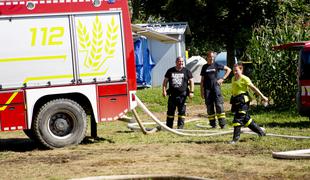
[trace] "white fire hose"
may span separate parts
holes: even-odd
[[[180,132],[180,130],[171,129],[155,117],[146,107],[140,100],[136,95],[136,100],[138,104],[138,106],[142,108],[144,112],[148,114],[155,122],[157,124],[162,128],[169,132],[182,136],[214,136],[227,134],[231,134],[232,133],[231,129],[230,131],[216,132],[204,131],[206,133],[190,133]],[[157,130],[157,128],[151,129],[153,130],[148,131],[143,127],[143,123],[141,123],[141,121],[134,108],[133,111],[133,112],[140,127],[144,134],[147,134],[158,131]],[[127,126],[131,129],[137,129],[135,128],[137,124],[135,123],[131,123]]]
[[[137,123],[129,123],[127,127],[133,130],[141,129],[144,134],[150,134],[155,132],[158,131],[158,128],[153,128],[149,130],[144,127],[144,125],[153,125],[157,124],[158,125],[165,130],[172,133],[182,136],[191,136],[202,137],[213,136],[231,134],[233,133],[233,130],[224,131],[208,130],[183,130],[179,129],[177,130],[170,128],[163,123],[154,116],[141,101],[136,95],[136,100],[138,105],[145,113],[151,117],[154,122],[152,122],[142,123],[135,109],[132,110],[136,119]],[[281,152],[273,152],[272,155],[274,158],[285,159],[310,159],[310,149],[306,149],[304,150],[300,150]],[[295,139],[310,139],[310,137],[308,136],[297,136],[281,135],[268,133],[265,135],[269,136],[286,138]],[[252,134],[256,134],[249,129],[247,128],[242,128],[241,132],[243,133]],[[197,119],[194,119],[190,121],[194,121]],[[140,128],[137,127],[138,124]]]

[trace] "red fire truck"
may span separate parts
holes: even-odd
[[[300,54],[299,53],[298,70],[298,84],[297,101],[297,105],[300,115],[309,117],[310,119],[310,41],[304,41],[302,42],[293,42],[285,44],[280,45],[273,47],[276,50],[282,50],[286,49],[299,50]]]
[[[90,116],[91,136],[97,136],[96,126],[98,122],[115,120],[121,117],[128,111],[136,107],[135,95],[136,89],[136,80],[133,43],[129,13],[127,0],[18,0],[8,1],[0,0],[0,131],[8,131],[23,130],[31,138],[49,148],[57,148],[80,143],[85,138],[87,127],[87,116]]]

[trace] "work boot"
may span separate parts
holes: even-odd
[[[184,125],[179,125],[178,124],[177,129],[183,129],[184,127]]]
[[[184,118],[178,118],[177,127],[179,129],[183,129],[184,127]]]
[[[216,128],[216,120],[209,120],[209,123],[212,128]]]
[[[250,125],[247,127],[249,128],[254,132],[258,134],[260,136],[265,136],[266,135],[264,131],[253,121],[252,121]]]
[[[174,119],[172,118],[167,118],[166,123],[167,126],[172,129],[173,127],[173,123]]]
[[[222,128],[220,129],[224,129],[226,125],[226,120],[224,118],[220,118],[219,121],[219,126]]]
[[[161,131],[162,129],[162,127],[158,125],[157,128],[156,126],[157,131]]]
[[[235,144],[240,138],[241,130],[241,126],[235,126],[234,129],[232,142],[231,140],[230,144]]]

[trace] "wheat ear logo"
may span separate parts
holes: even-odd
[[[90,40],[90,35],[85,25],[79,20],[77,29],[80,48],[79,51],[86,53],[84,61],[84,67],[90,68],[94,71],[99,71],[104,64],[107,60],[113,58],[115,53],[117,42],[118,35],[117,32],[120,26],[115,23],[115,19],[116,18],[112,17],[110,22],[106,24],[107,28],[107,32],[105,34],[105,40],[103,37],[103,31],[102,24],[100,21],[97,15],[93,24],[91,34],[92,32],[92,40]],[[108,69],[108,67],[107,66],[104,70],[105,73]]]

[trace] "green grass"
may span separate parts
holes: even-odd
[[[295,108],[278,109],[272,106],[265,107],[254,104],[251,108],[250,113],[251,116],[256,123],[265,128],[267,133],[279,134],[288,135],[310,136],[310,121],[308,117],[301,117],[297,112]],[[137,94],[140,99],[147,105],[151,112],[161,112],[166,113],[167,103],[167,98],[163,98],[161,94],[161,89],[162,88],[158,87],[153,88],[138,90]],[[309,148],[309,140],[295,140],[271,137],[268,137],[259,142],[259,147],[273,148],[280,150],[288,149]],[[194,106],[204,104],[204,101],[201,99],[199,85],[195,85],[195,96],[191,102],[187,106]],[[225,101],[229,102],[231,90],[231,84],[225,83],[222,87],[222,93]],[[202,118],[201,122],[197,122],[186,124],[187,128],[198,128],[194,126],[197,123],[202,123],[207,125],[207,121]],[[229,128],[232,128],[231,123],[232,125],[233,114],[229,112],[226,113]],[[231,138],[230,135],[221,137],[211,138],[216,141],[227,141]],[[242,137],[251,138],[254,136],[252,135],[247,135],[243,134]],[[255,141],[252,143],[256,144]]]

